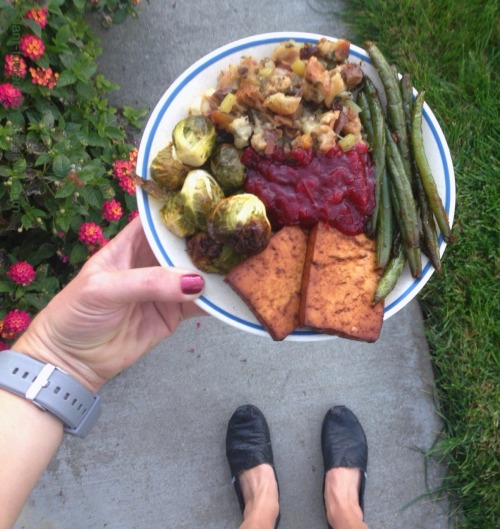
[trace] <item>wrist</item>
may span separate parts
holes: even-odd
[[[100,397],[88,389],[72,376],[52,364],[41,361],[18,351],[12,350],[2,350],[0,354],[0,388],[7,390],[31,402],[37,407],[54,415],[64,424],[64,431],[78,437],[85,437],[90,431],[101,414],[101,406]]]
[[[23,334],[13,345],[12,349],[45,363],[51,364],[67,373],[73,377],[85,387],[96,394],[104,382],[84,363],[75,358],[68,355],[57,346],[55,340],[53,341],[47,338],[43,339],[30,326]]]

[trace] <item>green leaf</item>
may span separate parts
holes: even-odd
[[[103,198],[101,193],[99,189],[91,187],[92,186],[88,186],[80,189],[80,195],[86,200],[90,207],[100,210]]]
[[[31,30],[37,37],[41,38],[42,36],[42,30],[39,24],[32,19],[25,18],[22,23]]]
[[[44,126],[45,128],[49,130],[53,128],[54,127],[55,119],[53,114],[51,110],[46,110],[43,114],[43,116],[41,122]]]
[[[73,0],[73,3],[78,10],[82,12],[84,11],[86,2],[85,0]]]
[[[55,198],[65,198],[70,196],[74,193],[76,189],[74,185],[73,184],[69,182],[65,182],[65,184],[64,185],[59,187],[55,195]]]
[[[76,63],[73,64],[72,69],[73,72],[80,81],[87,83],[91,77],[97,70],[97,64],[93,60],[83,54]]]
[[[78,243],[73,246],[69,258],[69,262],[72,264],[80,264],[86,260],[88,254],[87,249],[83,244]]]
[[[35,168],[37,166],[44,165],[48,163],[52,160],[52,156],[47,153],[44,153],[37,158],[34,164]]]
[[[56,35],[54,40],[57,45],[60,46],[66,46],[71,34],[70,26],[66,24],[59,29]]]
[[[13,177],[11,181],[12,181],[12,186],[11,184],[9,196],[12,202],[17,201],[20,197],[23,191],[23,187],[21,179],[17,177]]]
[[[47,259],[53,256],[55,252],[55,245],[48,243],[43,243],[34,253],[30,258],[30,262],[35,266]],[[40,279],[44,278],[43,273],[39,277],[39,271],[43,272],[44,268],[48,266],[43,264],[38,267],[37,272],[37,278]],[[45,276],[48,274],[45,270]]]
[[[59,58],[63,66],[68,69],[71,69],[75,61],[75,59],[74,55],[70,52],[67,53],[59,54]]]
[[[57,81],[57,87],[60,88],[74,84],[77,80],[76,76],[69,70],[63,70],[60,75]]]
[[[50,301],[51,297],[46,294],[40,293],[26,293],[24,298],[29,305],[38,311],[42,310],[48,303]]]
[[[106,136],[112,139],[117,140],[121,140],[125,139],[125,134],[122,130],[117,127],[113,126],[108,126],[105,128],[105,132]]]
[[[129,106],[125,105],[123,109],[123,114],[131,124],[135,127],[139,129],[142,127],[142,119],[146,116],[147,111],[143,109],[139,109]]]
[[[0,281],[0,292],[3,293],[11,292],[13,290],[14,284],[10,281]]]
[[[21,221],[23,228],[27,230],[31,228],[33,224],[32,218],[28,215],[26,214],[21,216]]]
[[[67,156],[60,154],[54,158],[52,165],[52,169],[55,175],[60,178],[63,178],[67,176],[71,168],[71,162]],[[60,187],[56,196],[58,197],[65,196],[69,195],[63,195],[59,194]]]
[[[70,227],[71,219],[69,215],[61,215],[59,216],[58,216],[55,222],[59,230],[65,233],[69,231]]]

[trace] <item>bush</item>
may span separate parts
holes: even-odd
[[[83,0],[34,2],[0,0],[0,239],[0,349],[5,348],[24,330],[32,317],[76,274],[83,263],[119,231],[136,213],[134,173],[137,151],[133,146],[132,131],[140,126],[144,112],[128,107],[119,110],[109,105],[106,94],[117,87],[97,72],[96,59],[100,53],[99,42],[85,22],[86,12],[98,10],[103,15],[122,22],[124,15],[135,14],[136,1],[101,0],[89,2]]]

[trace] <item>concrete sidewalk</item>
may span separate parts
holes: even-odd
[[[185,322],[178,332],[141,361],[109,383],[103,390],[104,411],[98,427],[86,440],[68,438],[33,492],[15,528],[38,529],[184,529],[201,526],[210,529],[235,529],[241,519],[225,456],[226,423],[236,407],[250,402],[262,408],[270,425],[281,492],[282,525],[285,529],[322,529],[326,527],[322,499],[322,463],[319,430],[325,413],[332,404],[345,404],[355,412],[366,431],[369,447],[369,463],[365,505],[366,521],[371,529],[447,529],[446,504],[419,498],[438,485],[443,470],[431,462],[426,470],[422,451],[432,446],[441,427],[434,400],[434,382],[419,306],[415,300],[385,323],[380,340],[372,345],[339,339],[304,344],[295,342],[275,343],[237,330],[209,317]],[[122,87],[111,99],[115,105],[129,104],[152,110],[170,83],[195,60],[223,44],[248,35],[271,31],[296,30],[349,38],[349,31],[330,11],[335,1],[257,0],[253,2],[213,0],[144,3],[140,18],[106,31],[95,26],[102,38],[101,72]]]

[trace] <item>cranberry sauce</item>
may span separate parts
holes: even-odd
[[[300,225],[307,228],[312,226],[319,221],[325,222],[347,235],[356,235],[364,232],[367,220],[375,207],[374,185],[374,171],[366,145],[361,143],[344,153],[338,145],[325,154],[318,154],[308,149],[296,149],[286,153],[279,148],[271,155],[261,155],[249,146],[242,155],[242,162],[247,168],[245,191],[258,196],[266,206],[268,217],[275,230],[286,225]]]

